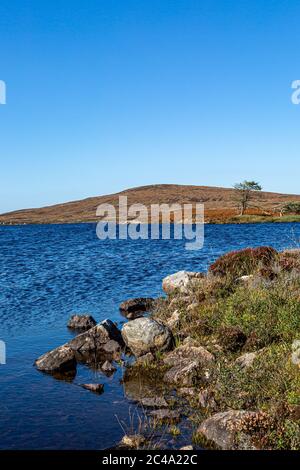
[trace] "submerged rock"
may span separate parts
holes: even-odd
[[[250,422],[255,423],[259,421],[260,415],[258,412],[234,410],[218,413],[205,420],[200,426],[197,431],[197,433],[205,437],[209,441],[213,442],[217,447],[224,450],[245,449],[255,449],[247,432],[248,424]]]
[[[145,312],[153,310],[155,303],[155,299],[151,298],[133,298],[128,300],[127,300],[122,303],[121,304],[119,308],[122,313],[126,318],[131,319],[137,318],[139,317]]]
[[[75,314],[71,316],[67,325],[70,329],[86,331],[93,327],[97,324],[94,318],[90,315],[81,315]]]
[[[80,386],[83,388],[93,392],[94,393],[100,394],[103,393],[104,389],[104,385],[102,384],[81,384]]]
[[[123,326],[122,332],[122,336],[125,343],[136,357],[143,356],[149,352],[166,351],[172,347],[173,341],[173,337],[171,332],[168,327],[165,326],[152,319],[143,317],[130,321]]]
[[[190,282],[194,279],[198,279],[203,277],[203,273],[195,272],[180,271],[170,275],[164,278],[162,282],[162,286],[164,291],[168,294],[170,294],[176,291],[179,291],[183,293],[187,292],[187,287]]]
[[[77,362],[76,361],[74,351],[67,345],[63,345],[51,351],[46,353],[41,356],[35,361],[35,365],[38,370],[46,372],[55,374],[56,373],[67,374],[69,373],[74,374],[76,371]]]

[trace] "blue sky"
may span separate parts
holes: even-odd
[[[170,183],[227,186],[244,179],[258,179],[266,190],[299,193],[300,149],[300,107],[291,103],[291,82],[300,78],[300,2],[296,0],[96,0],[13,0],[0,0],[0,78],[7,84],[7,105],[0,105],[0,151],[1,165],[0,212],[27,207],[35,207],[118,191],[129,187],[158,183]]]

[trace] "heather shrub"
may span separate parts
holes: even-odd
[[[261,247],[257,248],[249,248],[237,251],[230,252],[222,256],[218,259],[210,266],[209,271],[215,275],[236,277],[253,274],[258,272],[267,273],[272,272],[272,268],[278,257],[278,252],[271,247]]]

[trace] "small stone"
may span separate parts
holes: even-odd
[[[140,400],[140,404],[147,408],[147,407],[152,408],[167,408],[168,406],[168,404],[164,397],[152,397],[154,398],[148,397],[150,398],[146,397]]]
[[[185,294],[188,290],[187,287],[193,279],[195,279],[203,277],[203,273],[195,272],[180,271],[170,275],[164,278],[162,284],[163,289],[167,294],[171,294],[175,291],[179,291]]]
[[[154,360],[155,359],[152,353],[150,352],[146,354],[137,358],[136,363],[139,364],[146,365],[152,363]]]
[[[83,388],[93,392],[94,393],[100,394],[103,393],[104,389],[104,385],[102,384],[81,384],[80,386]]]
[[[216,403],[213,396],[213,393],[207,389],[203,390],[199,393],[198,398],[199,405],[203,408],[215,409],[216,407]]]
[[[171,329],[176,328],[179,326],[180,320],[180,315],[178,310],[175,310],[171,316],[168,319],[166,323],[169,328]]]
[[[235,364],[239,366],[242,369],[246,369],[252,366],[254,361],[256,358],[258,354],[257,352],[249,352],[251,353],[246,353],[239,357],[235,360]]]
[[[71,329],[86,331],[95,326],[96,322],[94,318],[90,315],[86,314],[82,315],[75,314],[70,317],[67,327]]]
[[[116,370],[116,369],[113,365],[112,363],[107,360],[106,360],[101,367],[102,371],[108,374],[111,374],[115,372]]]
[[[180,450],[188,451],[192,451],[193,450],[193,446],[191,445],[186,445],[188,446],[184,446],[179,449]]]
[[[145,442],[145,438],[141,435],[137,435],[139,434],[135,435],[126,435],[122,438],[121,442],[121,446],[122,446],[133,449],[137,449],[141,447]]]

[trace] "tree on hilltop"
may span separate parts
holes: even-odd
[[[238,183],[234,185],[234,189],[236,190],[237,200],[240,211],[240,216],[244,215],[244,214],[246,210],[250,205],[250,203],[253,198],[253,193],[257,192],[262,190],[262,186],[257,182],[253,181],[247,181],[245,180],[244,182]]]

